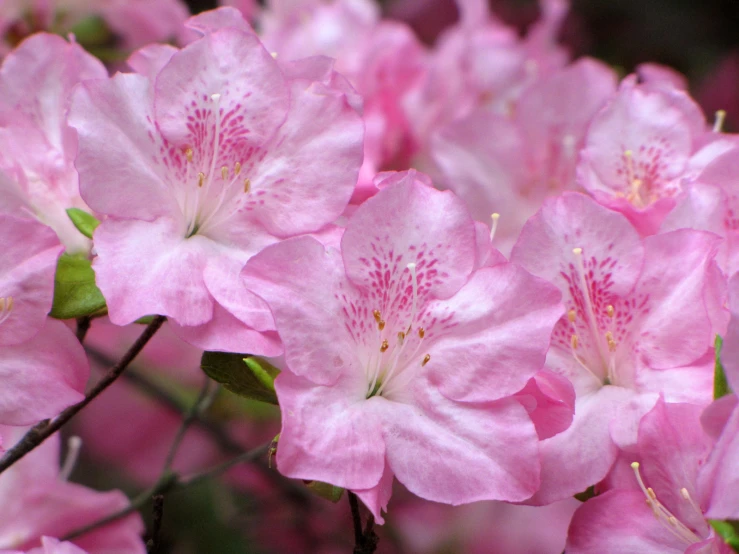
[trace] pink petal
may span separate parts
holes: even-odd
[[[707,496],[708,502],[706,518],[739,520],[739,502],[736,492],[739,486],[739,408],[736,408],[724,427],[720,436],[706,464],[702,469],[699,484]]]
[[[442,396],[433,384],[422,378],[414,383],[411,404],[387,402],[377,414],[382,420],[388,462],[397,479],[416,495],[426,499],[455,505],[482,500],[522,501],[535,492],[539,483],[539,464],[536,452],[537,444],[536,432],[525,409],[515,400],[509,399],[483,405],[453,402]]]
[[[178,50],[176,47],[166,44],[150,44],[136,51],[127,59],[126,63],[130,67],[137,73],[145,76],[152,81]]]
[[[475,264],[475,228],[463,203],[451,193],[442,193],[416,182],[415,172],[411,171],[398,183],[383,190],[358,208],[342,238],[342,252],[348,278],[357,286],[369,289],[371,297],[378,303],[377,309],[384,311],[386,299],[399,293],[398,289],[407,283],[401,275],[408,273],[407,263],[416,263],[419,294],[439,298],[448,298],[458,291],[468,278]]]
[[[196,160],[212,160],[215,136],[214,119],[211,106],[211,95],[220,94],[219,109],[222,125],[218,140],[221,147],[216,155],[215,167],[232,166],[237,161],[244,165],[245,175],[249,176],[247,166],[257,152],[272,135],[285,119],[289,103],[289,92],[277,64],[255,35],[228,28],[199,39],[172,56],[157,77],[155,87],[155,106],[156,120],[164,136],[177,147],[192,147]]]
[[[380,482],[374,487],[369,489],[353,491],[357,496],[367,507],[373,515],[377,523],[384,524],[384,519],[381,512],[387,512],[388,503],[392,494],[392,487],[394,480],[394,474],[386,462]]]
[[[641,461],[640,471],[645,483],[654,489],[660,502],[664,505],[683,523],[689,527],[707,533],[709,529],[702,516],[681,496],[681,489],[685,488],[698,505],[705,506],[707,499],[702,488],[697,486],[699,470],[712,448],[713,442],[700,426],[701,407],[688,404],[669,404],[660,400],[655,407],[643,417],[639,427],[639,437],[638,444]]]
[[[43,131],[53,149],[74,156],[74,138],[66,124],[65,117],[71,91],[76,84],[83,80],[107,78],[108,72],[100,61],[74,42],[70,43],[55,34],[39,33],[28,38],[4,59],[0,73],[0,96],[2,103],[16,115],[21,114]]]
[[[289,240],[268,248],[249,260],[242,274],[247,288],[266,300],[270,307],[285,348],[287,365],[292,373],[303,376],[316,383],[329,384],[336,381],[342,373],[361,375],[365,372],[356,353],[356,344],[347,328],[340,318],[345,314],[342,296],[355,300],[356,293],[347,281],[339,252],[330,248],[325,248],[313,238],[304,237]]]
[[[344,375],[330,386],[316,385],[303,378],[284,371],[274,381],[283,416],[277,452],[278,470],[288,477],[321,481],[349,489],[368,489],[376,487],[383,476],[385,464],[385,442],[382,436],[380,413],[390,402],[380,396],[365,400],[367,385],[362,374]]]
[[[704,300],[704,290],[708,269],[718,247],[718,241],[715,235],[686,229],[647,238],[644,243],[646,250],[644,269],[637,288],[632,297],[638,306],[648,302],[648,310],[634,310],[633,327],[642,329],[640,335],[631,337],[645,365],[657,369],[686,365],[698,359],[712,345],[714,336]]]
[[[363,134],[361,118],[348,103],[345,96],[318,83],[297,81],[292,84],[291,106],[286,121],[266,149],[265,155],[253,166],[252,193],[255,197],[252,217],[261,223],[269,233],[282,237],[314,231],[335,220],[345,208],[353,192],[362,158],[362,140]]]
[[[483,268],[475,272],[463,288],[449,300],[432,302],[427,308],[426,319],[444,321],[443,336],[426,347],[431,357],[428,367],[429,378],[437,383],[441,393],[453,400],[469,402],[496,400],[516,393],[543,367],[553,327],[562,313],[559,291],[548,283],[533,276],[514,264],[501,264],[491,268]],[[436,338],[429,336],[429,342]]]
[[[57,259],[62,249],[56,234],[48,227],[34,220],[24,219],[8,215],[0,215],[0,248],[3,253],[0,263],[0,290],[3,296],[2,323],[0,330],[0,344],[7,345],[18,344],[34,336],[44,324],[47,314],[51,308]]]
[[[527,410],[536,428],[537,434],[540,440],[547,439],[567,429],[573,421],[575,404],[575,392],[569,380],[562,376],[547,370],[542,370],[537,373],[515,397],[522,403]]]
[[[610,491],[585,502],[575,513],[571,523],[565,550],[569,554],[634,554],[639,553],[662,554],[684,554],[687,545],[659,523],[645,501],[645,497],[641,492],[621,491]]]
[[[185,240],[179,224],[169,219],[164,218],[151,221],[106,219],[96,231],[94,239],[97,256],[93,263],[97,284],[107,301],[111,321],[118,325],[128,324],[143,316],[153,314],[166,315],[182,325],[199,325],[211,320],[214,302],[204,282],[203,271],[210,258],[220,254],[220,250],[211,240],[197,235]]]
[[[112,79],[88,81],[80,85],[73,96],[70,109],[69,122],[77,131],[79,138],[79,153],[75,163],[80,175],[80,191],[87,204],[98,213],[150,220],[166,215],[181,217],[181,211],[167,184],[168,170],[159,160],[160,146],[154,120],[151,84],[147,78],[138,75],[117,73]]]
[[[82,400],[89,373],[89,367],[85,353],[73,333],[61,322],[49,319],[36,336],[20,344],[12,346],[4,346],[0,360],[0,378],[3,383],[3,394],[0,400],[0,420],[3,424],[16,425],[28,425],[57,415],[65,408]]]
[[[728,381],[733,391],[739,393],[739,273],[732,275],[729,281],[729,308],[731,315],[727,331],[725,335],[721,352],[721,361]]]
[[[609,429],[610,421],[619,414],[620,407],[635,395],[634,391],[620,387],[606,386],[594,394],[579,397],[575,405],[575,414],[571,426],[563,432],[541,442],[540,451],[542,468],[540,489],[529,502],[536,505],[543,505],[572,496],[599,482],[606,476],[614,462],[618,451],[610,436]]]

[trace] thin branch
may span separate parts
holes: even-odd
[[[160,494],[152,498],[153,502],[152,513],[153,513],[152,524],[152,531],[150,539],[147,542],[147,554],[154,554],[159,546],[159,536],[163,518],[164,500],[164,495]]]
[[[71,540],[119,520],[142,508],[152,497],[164,494],[176,489],[182,489],[199,483],[207,479],[217,476],[242,463],[253,462],[267,454],[270,445],[266,444],[244,453],[222,464],[217,465],[202,472],[186,477],[180,477],[177,473],[170,472],[162,475],[154,486],[135,497],[127,507],[90,524],[75,530],[64,536],[62,540]]]
[[[190,409],[184,402],[172,394],[164,387],[132,366],[122,377],[148,396],[178,415],[185,416]],[[254,467],[292,502],[307,510],[312,502],[312,495],[302,486],[291,480],[284,478],[277,472],[271,469],[264,463],[257,463]],[[237,455],[243,452],[243,448],[229,433],[222,425],[217,422],[198,414],[192,424],[207,433],[223,452],[232,455]],[[92,347],[86,346],[88,356],[103,365],[110,365],[111,360],[107,355]]]
[[[352,492],[348,491],[348,498],[350,506],[354,530],[355,544],[357,548],[362,544],[364,535],[363,532],[357,496]]]
[[[65,409],[52,421],[44,421],[38,424],[28,431],[21,440],[6,453],[0,461],[0,474],[42,443],[50,436],[57,431],[113,383],[141,351],[162,325],[167,318],[160,316],[156,316],[120,360],[114,365],[109,370],[98,382],[82,401]]]
[[[163,468],[162,473],[166,473],[170,470],[180,446],[189,428],[208,407],[212,403],[213,395],[209,394],[210,384],[210,379],[204,375],[204,382],[198,397],[192,406],[184,413],[184,417],[167,454]]]
[[[376,551],[379,538],[374,531],[374,516],[370,513],[367,520],[365,528],[362,528],[358,499],[354,493],[347,491],[351,510],[354,530],[355,544],[353,554],[372,554]]]

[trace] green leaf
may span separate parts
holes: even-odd
[[[739,552],[739,521],[731,521],[709,520],[709,522],[714,529],[735,552]]]
[[[246,357],[243,361],[262,385],[264,387],[269,390],[274,391],[274,380],[280,371],[265,360],[255,357]]]
[[[589,488],[581,492],[574,495],[574,498],[582,502],[585,502],[591,498],[595,497],[596,495],[594,486],[590,486]]]
[[[718,334],[715,340],[715,361],[714,384],[714,399],[720,398],[730,393],[731,391],[722,365],[720,360],[720,356],[723,340]]]
[[[58,319],[68,319],[94,315],[104,312],[106,308],[106,303],[105,299],[95,283],[95,275],[89,260],[83,257],[66,254],[61,255],[58,261],[54,283],[54,294],[53,303],[50,315]]]
[[[94,230],[99,226],[100,222],[94,216],[83,210],[76,208],[68,208],[66,211],[69,217],[77,229],[86,237],[92,239]]]
[[[344,488],[337,487],[330,484],[318,481],[310,481],[306,482],[306,486],[315,494],[336,504],[341,499],[344,492]]]
[[[232,392],[240,396],[277,405],[278,401],[273,385],[274,377],[279,371],[266,362],[248,355],[205,351],[201,359],[201,367],[208,376]],[[247,360],[255,360],[247,364]],[[255,373],[254,367],[258,368]]]

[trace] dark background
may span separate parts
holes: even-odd
[[[689,77],[695,86],[730,52],[739,50],[739,0],[571,0],[572,9],[562,32],[562,39],[576,56],[585,54],[597,57],[628,72],[641,62],[655,61],[672,66]],[[437,0],[425,15],[415,17],[411,22],[424,42],[431,42],[442,26],[453,22],[457,16],[453,0]],[[491,6],[500,17],[523,31],[538,15],[537,0],[489,0]],[[217,0],[187,0],[193,13],[217,7]],[[386,0],[381,2],[388,13],[397,13],[399,0]],[[401,0],[408,3],[420,2],[424,0]]]

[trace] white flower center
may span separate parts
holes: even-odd
[[[415,324],[418,306],[418,283],[415,263],[408,263],[407,268],[410,273],[412,285],[411,311],[408,323],[391,338],[393,332],[386,328],[386,323],[378,309],[373,311],[377,332],[376,338],[377,342],[375,353],[371,354],[367,365],[368,387],[366,397],[383,395],[388,396],[408,385],[409,379],[398,379],[403,374],[408,375],[406,363],[409,359],[413,359],[419,351],[425,336],[425,329]],[[411,352],[409,345],[412,341],[412,333],[417,334],[418,338],[415,347]],[[419,367],[425,366],[430,360],[430,355],[426,353]]]
[[[242,162],[236,162],[232,168],[224,165],[218,169],[217,164],[221,146],[220,141],[222,121],[220,110],[220,94],[211,94],[212,104],[211,113],[215,121],[213,149],[209,165],[203,167],[205,161],[201,161],[201,169],[196,175],[193,160],[194,150],[188,147],[184,152],[187,166],[185,181],[185,192],[181,202],[183,214],[188,224],[186,236],[189,237],[199,233],[203,234],[209,228],[215,227],[227,219],[242,207],[251,189],[251,182],[249,178],[241,176]]]

